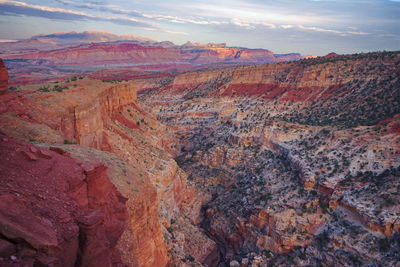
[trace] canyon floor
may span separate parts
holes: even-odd
[[[189,72],[163,77],[153,77],[121,81],[104,81],[82,76],[39,84],[19,85],[0,94],[0,199],[0,266],[400,266],[400,52],[378,52],[373,53],[310,59],[291,62]]]

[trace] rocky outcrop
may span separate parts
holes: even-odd
[[[258,247],[278,253],[286,253],[291,251],[296,247],[305,247],[312,242],[311,238],[321,226],[325,223],[325,219],[321,212],[316,212],[304,217],[299,215],[292,209],[288,209],[281,212],[276,213],[269,210],[263,210],[256,216],[252,216],[250,220],[250,224],[254,225],[261,231],[264,229],[268,229],[266,234],[260,237],[258,237],[256,243]],[[296,232],[292,230],[296,228]]]
[[[133,139],[122,132],[118,126],[114,124],[114,119],[117,124],[121,123],[120,111],[124,107],[134,103],[136,95],[135,89],[129,84],[114,86],[106,86],[100,87],[96,84],[88,93],[85,98],[81,98],[82,90],[61,96],[56,94],[52,96],[54,103],[58,103],[58,111],[48,110],[46,106],[40,106],[41,111],[50,115],[45,118],[36,116],[37,111],[30,106],[30,110],[23,110],[37,123],[46,124],[70,142],[74,141],[83,146],[87,146],[108,151],[115,151],[124,158],[129,150],[129,142]],[[168,261],[167,250],[158,216],[158,200],[157,193],[151,185],[148,180],[143,180],[136,171],[128,180],[132,187],[131,192],[123,194],[127,200],[126,204],[129,218],[123,233],[118,247],[123,253],[122,257],[124,262],[134,266],[140,265],[145,266],[165,266]],[[125,147],[120,148],[113,146],[114,142],[122,138],[128,141]],[[128,120],[122,120],[122,127],[137,126]],[[117,183],[117,187],[122,193],[127,190]],[[88,236],[97,236],[96,232],[92,233],[89,225]],[[87,250],[90,255],[91,251],[89,244]],[[36,104],[42,105],[39,99]],[[117,142],[123,146],[122,140]],[[127,182],[123,181],[123,185],[127,186]],[[98,215],[94,214],[94,221]]]
[[[51,93],[49,98],[40,94],[36,94],[33,100],[29,100],[17,94],[3,96],[0,100],[3,105],[0,113],[11,113],[18,114],[18,117],[26,121],[47,127],[56,134],[61,135],[63,139],[70,141],[75,141],[81,145],[93,147],[100,149],[107,149],[107,141],[104,135],[105,125],[109,122],[112,115],[117,114],[120,109],[136,100],[136,91],[132,84],[128,83],[114,86],[97,86],[95,80],[86,85],[91,90],[86,90],[82,88],[65,93]],[[49,104],[49,99],[57,107],[53,109]],[[9,125],[8,127],[4,127],[6,131],[10,129]],[[81,94],[87,94],[83,98]],[[41,114],[48,114],[42,117]]]
[[[50,150],[5,136],[0,135],[0,152],[2,160],[0,175],[1,182],[0,229],[2,242],[14,247],[2,252],[0,261],[2,265],[15,264],[22,266],[26,264],[35,264],[59,266],[91,266],[95,265],[112,266],[122,262],[118,252],[115,248],[127,221],[126,201],[111,183],[105,166],[94,162],[88,163],[78,162],[59,149]]]
[[[0,59],[0,94],[1,94],[7,91],[8,85],[8,72],[6,68],[2,59]]]
[[[329,53],[323,57],[327,58],[334,58],[340,55],[336,54],[338,53],[332,52],[330,53]]]
[[[113,86],[101,92],[92,99],[94,100],[77,106],[73,108],[73,121],[69,123],[73,125],[74,132],[65,131],[64,135],[73,137],[79,144],[101,149],[106,147],[107,144],[103,134],[104,130],[104,126],[107,122],[107,118],[111,117],[123,107],[133,103],[136,99],[136,90],[134,89],[132,84],[123,84],[125,85]],[[62,128],[67,129],[67,126]]]
[[[179,263],[191,255],[198,261],[202,261],[215,249],[215,243],[199,230],[195,225],[201,222],[201,207],[208,200],[208,195],[201,196],[189,183],[186,175],[164,149],[176,154],[175,139],[172,133],[168,133],[168,128],[157,121],[155,117],[142,109],[136,102],[136,90],[131,82],[112,85],[94,80],[85,79],[81,81],[75,81],[76,85],[74,89],[67,89],[62,92],[31,92],[29,99],[21,94],[14,94],[0,99],[5,107],[0,119],[3,123],[0,128],[10,135],[35,141],[39,140],[45,143],[63,143],[68,144],[77,143],[79,150],[70,145],[67,150],[82,161],[100,154],[96,159],[108,167],[111,180],[126,201],[128,221],[117,246],[122,255],[123,262],[132,266],[164,266],[171,262]],[[88,215],[88,220],[97,224],[98,213]],[[110,160],[111,155],[102,155],[99,150],[111,152],[119,159]],[[93,233],[89,227],[88,240],[102,233]],[[167,230],[173,225],[176,229],[173,234]],[[119,170],[127,164],[133,168]],[[57,85],[72,87],[71,83]],[[203,250],[197,251],[201,244],[205,246]],[[21,134],[19,129],[24,129],[25,135]],[[89,244],[86,251],[92,251]],[[11,114],[18,114],[15,119]],[[178,244],[176,238],[180,238]]]

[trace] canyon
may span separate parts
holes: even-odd
[[[33,83],[28,79],[18,84],[18,73],[11,71],[12,88],[7,85],[8,74],[4,66],[0,65],[0,199],[0,265],[12,266],[170,266],[397,266],[400,262],[400,179],[400,52],[376,52],[367,54],[337,55],[280,63],[206,69],[136,77],[126,81],[81,74]],[[194,48],[199,49],[199,44],[188,44],[181,47],[190,61],[208,64],[211,56],[235,60],[236,50],[220,45],[209,45],[193,58]],[[62,52],[35,51],[24,54],[25,59],[50,60],[82,65],[90,59],[79,54],[62,58]],[[273,63],[256,61],[258,53],[264,58],[278,58],[271,53],[264,51],[240,52],[242,62]],[[126,63],[120,53],[129,54],[130,48],[141,44],[116,43],[115,60]],[[89,49],[95,54],[109,44],[83,44],[74,51]],[[147,64],[160,63],[157,54],[146,55]],[[150,51],[163,49],[157,46],[145,48]],[[179,56],[170,49],[171,59]]]

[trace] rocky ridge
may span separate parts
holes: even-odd
[[[115,247],[125,227],[127,219],[127,213],[125,205],[126,200],[111,183],[108,175],[106,166],[88,157],[87,162],[76,161],[63,150],[57,147],[45,148],[11,138],[1,134],[0,151],[2,160],[1,169],[1,204],[0,211],[1,253],[0,262],[2,266],[31,266],[39,264],[46,266],[72,266],[76,264],[83,266],[104,265],[109,266],[122,263],[119,252]]]

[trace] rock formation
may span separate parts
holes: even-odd
[[[184,260],[190,255],[194,261],[204,261],[211,252],[217,249],[215,243],[206,236],[196,225],[202,221],[200,210],[207,196],[200,196],[187,180],[186,175],[164,149],[174,153],[175,137],[168,133],[168,128],[157,121],[154,116],[143,110],[136,101],[136,91],[132,83],[121,83],[116,85],[91,79],[82,79],[67,83],[56,83],[41,85],[1,96],[0,101],[3,107],[0,116],[0,129],[9,136],[14,136],[44,146],[49,146],[56,151],[63,151],[82,163],[92,159],[101,164],[100,170],[91,170],[88,174],[101,177],[96,180],[104,179],[105,165],[111,182],[121,194],[119,198],[124,204],[128,218],[120,238],[109,238],[114,242],[123,262],[131,266],[163,266]],[[86,265],[98,259],[93,248],[91,242],[104,233],[92,232],[91,222],[96,225],[101,221],[101,217],[112,218],[108,213],[100,215],[95,211],[82,218],[82,228],[88,241],[82,245],[82,252],[87,260],[72,259],[66,266],[73,264]],[[94,187],[93,194],[105,195]],[[102,200],[98,200],[96,205],[103,205]],[[115,205],[117,212],[123,209]],[[36,155],[27,153],[34,159]],[[114,186],[104,184],[105,188]],[[107,262],[99,257],[100,261]]]
[[[2,162],[0,168],[1,178],[0,224],[1,242],[8,245],[1,252],[1,265],[6,266],[14,264],[21,266],[32,266],[37,264],[59,266],[72,266],[77,263],[82,266],[90,266],[97,265],[110,266],[121,262],[119,254],[115,247],[125,227],[127,220],[127,214],[125,206],[125,200],[112,184],[104,165],[92,161],[88,158],[86,163],[77,161],[72,158],[61,149],[50,147],[50,150],[8,137],[1,133],[0,140],[0,151]]]

